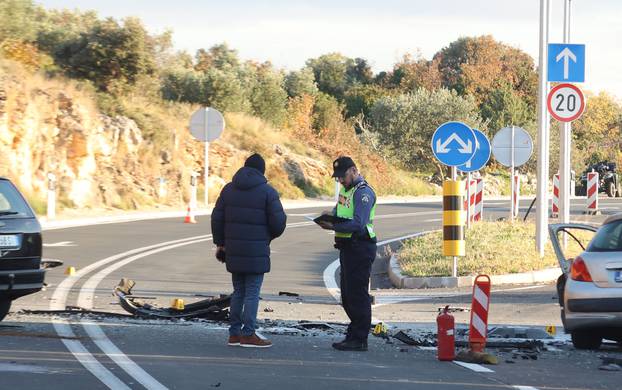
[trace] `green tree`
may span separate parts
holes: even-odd
[[[436,128],[447,121],[462,121],[473,127],[481,128],[475,100],[469,96],[460,97],[455,91],[444,89],[431,91],[421,88],[413,93],[384,97],[379,99],[372,108],[369,119],[369,128],[381,153],[409,169],[420,170],[435,166],[441,175],[444,169],[434,158],[430,149],[430,141]]]
[[[38,27],[36,20],[33,16],[38,10],[31,0],[2,0],[0,3],[0,43],[7,39],[13,39],[26,42],[32,42],[35,40]]]
[[[308,67],[305,67],[298,71],[292,71],[287,74],[285,78],[285,88],[287,91],[289,97],[296,97],[304,95],[315,96],[318,92],[318,88],[315,82],[314,74],[312,69]]]
[[[353,86],[346,91],[345,99],[345,116],[348,118],[357,116],[362,114],[365,118],[369,115],[371,108],[378,99],[387,94],[386,90],[379,86],[374,84],[359,84]]]
[[[335,98],[330,95],[320,92],[316,98],[313,110],[313,128],[319,131],[327,129],[336,129],[340,127],[343,119],[343,108],[339,102]]]
[[[332,96],[339,101],[343,100],[345,92],[348,86],[348,76],[347,78],[348,69],[354,65],[354,61],[346,57],[339,53],[329,53],[316,58],[307,60],[307,66],[313,70],[316,82],[319,90],[324,93]]]
[[[220,69],[211,66],[204,74],[202,89],[203,93],[200,103],[205,105],[210,106],[222,111],[239,112],[251,112],[251,104],[249,100],[249,91],[247,88],[249,84],[243,80],[251,78],[246,75],[240,78],[241,74],[237,69],[228,68]]]
[[[78,38],[69,42],[60,50],[55,51],[55,58],[69,75],[80,78],[90,79],[99,90],[111,92],[133,84],[142,75],[152,74],[155,70],[154,47],[152,40],[138,18],[125,19],[122,26],[111,17],[102,21],[98,21],[88,32],[80,34]]]
[[[286,114],[286,108],[288,95],[284,88],[284,78],[282,72],[276,71],[270,63],[264,63],[256,68],[256,82],[251,92],[250,99],[254,114],[278,126],[283,124]]]
[[[488,126],[490,129],[497,130],[509,125],[514,125],[522,127],[526,129],[534,129],[536,120],[534,110],[530,109],[526,101],[522,99],[507,84],[492,91],[482,104],[480,110],[481,115],[483,119],[488,121]]]
[[[374,75],[372,70],[368,63],[365,59],[361,58],[355,58],[353,62],[349,64],[346,72],[346,76],[349,84],[369,84],[373,82]]]
[[[442,85],[447,88],[456,90],[460,95],[471,95],[475,97],[477,103],[481,104],[492,91],[509,83],[518,96],[526,100],[530,107],[534,107],[537,84],[537,77],[533,59],[527,54],[517,49],[495,41],[492,36],[481,36],[479,37],[466,37],[460,38],[438,52],[434,57],[434,61],[437,61],[442,80]]]
[[[586,165],[604,160],[615,161],[622,165],[622,108],[616,100],[604,91],[595,96],[588,95],[585,111],[581,118],[573,122],[572,130],[573,142],[573,159],[577,172],[584,170]]]
[[[223,69],[230,68],[238,68],[240,65],[240,61],[236,50],[230,48],[226,43],[216,45],[212,46],[209,50],[201,49],[198,50],[196,56],[196,63],[195,70],[205,72],[211,68]]]

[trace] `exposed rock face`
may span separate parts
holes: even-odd
[[[0,175],[11,177],[26,194],[43,199],[47,188],[47,173],[53,173],[57,177],[58,200],[66,206],[78,207],[97,206],[137,207],[135,197],[124,204],[123,195],[128,193],[143,194],[147,197],[154,196],[153,167],[146,166],[150,161],[141,161],[147,149],[141,131],[133,120],[123,117],[109,117],[98,113],[87,98],[73,96],[68,92],[53,87],[47,90],[32,89],[6,74],[0,76],[0,152],[4,157],[0,163]]]
[[[3,157],[0,161],[0,176],[10,177],[29,198],[43,201],[46,196],[49,172],[57,178],[57,198],[61,206],[74,208],[101,207],[138,208],[145,205],[163,204],[176,205],[185,204],[189,199],[190,171],[199,172],[199,184],[203,186],[203,144],[193,139],[183,126],[171,131],[171,138],[167,146],[157,145],[144,137],[143,132],[134,121],[126,117],[102,115],[88,96],[65,86],[39,79],[32,83],[25,82],[17,75],[4,73],[0,66],[0,152]],[[281,145],[266,145],[265,155],[270,176],[290,179],[280,182],[282,194],[291,197],[313,194],[330,175],[328,167],[312,158],[295,153]],[[239,149],[221,139],[210,144],[209,165],[209,192],[212,202],[251,152]]]

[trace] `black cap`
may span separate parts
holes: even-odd
[[[263,174],[265,173],[265,162],[261,155],[257,153],[255,153],[246,159],[244,166],[247,167],[255,168],[256,169]]]
[[[352,167],[356,166],[353,160],[350,157],[344,156],[336,159],[333,163],[333,167],[334,173],[333,171],[332,177],[344,177],[347,170]]]

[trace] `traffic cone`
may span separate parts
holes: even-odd
[[[184,223],[197,223],[197,222],[194,216],[194,211],[193,213],[192,207],[188,206],[187,210],[187,214],[184,220]]]

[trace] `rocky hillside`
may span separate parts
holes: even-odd
[[[195,107],[183,106],[180,115],[172,119],[170,135],[150,140],[134,120],[121,116],[108,116],[101,113],[87,91],[81,91],[75,86],[30,74],[16,66],[5,63],[0,65],[0,152],[4,157],[0,162],[0,175],[11,178],[29,198],[38,212],[43,212],[48,173],[54,173],[58,180],[57,194],[61,207],[80,208],[108,207],[130,209],[159,204],[180,205],[188,201],[190,174],[193,170],[203,174],[203,145],[192,138],[187,130],[185,122]],[[252,151],[258,151],[266,156],[269,169],[268,176],[284,197],[295,198],[330,191],[331,185],[326,158],[268,127],[258,119],[232,114],[226,116],[227,128],[221,139],[210,144],[210,199],[214,199],[222,185],[227,182]],[[165,180],[165,194],[158,192],[160,177]]]

